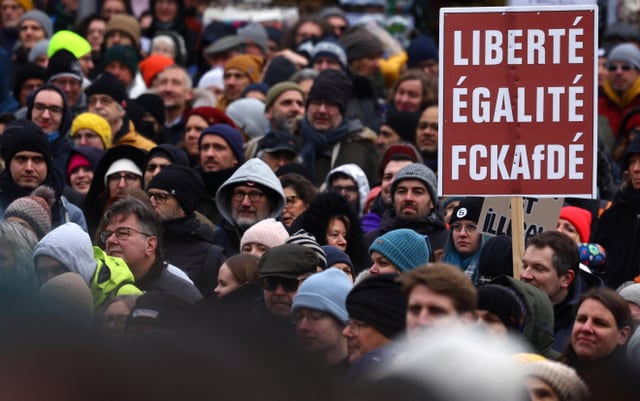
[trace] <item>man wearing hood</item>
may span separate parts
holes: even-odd
[[[398,171],[391,185],[391,198],[393,207],[383,214],[379,229],[368,232],[365,236],[368,244],[372,243],[375,239],[389,231],[400,228],[410,228],[423,235],[428,235],[433,251],[435,261],[441,255],[448,238],[448,230],[441,215],[438,211],[437,180],[433,171],[423,164],[414,163],[404,167]]]
[[[358,165],[351,163],[337,167],[329,172],[325,183],[327,191],[339,193],[347,199],[356,213],[361,217],[366,199],[370,189],[366,175]]]
[[[279,180],[268,165],[259,159],[251,159],[243,164],[234,174],[221,185],[216,194],[216,205],[223,219],[219,228],[215,233],[215,243],[223,247],[227,258],[240,252],[240,239],[244,231],[257,222],[268,217],[277,218],[281,213],[285,204],[285,195]]]
[[[52,228],[69,221],[77,223],[86,230],[87,225],[82,211],[76,206],[69,202],[63,194],[65,189],[64,178],[53,166],[51,149],[47,137],[39,126],[30,121],[24,120],[17,120],[7,125],[1,138],[1,145],[2,155],[7,167],[0,175],[0,217],[4,216],[4,210],[11,202],[20,197],[30,195],[35,188],[41,185],[50,186],[55,192],[55,203],[51,206],[52,218]]]
[[[46,136],[49,143],[52,155],[52,166],[64,177],[66,174],[66,165],[72,146],[72,142],[67,138],[67,133],[70,129],[73,117],[64,92],[57,86],[53,84],[45,84],[39,88],[28,98],[26,118],[32,121],[41,128]]]

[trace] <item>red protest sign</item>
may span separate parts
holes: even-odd
[[[595,5],[537,8],[442,8],[440,14],[440,82],[439,193],[443,195],[526,196],[596,196],[595,164],[597,147],[596,117],[597,9]]]

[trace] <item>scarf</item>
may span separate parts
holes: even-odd
[[[345,118],[337,128],[332,131],[323,133],[316,130],[311,126],[306,118],[300,120],[300,130],[303,140],[303,146],[300,152],[304,164],[313,177],[315,173],[316,157],[318,153],[323,153],[331,147],[345,138],[349,133],[349,123]]]

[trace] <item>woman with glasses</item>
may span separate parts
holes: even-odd
[[[444,249],[444,253],[442,262],[458,266],[476,284],[479,275],[477,267],[481,247],[485,240],[481,233],[481,229],[477,226],[482,208],[483,198],[467,197],[462,200],[458,206],[454,210],[450,220],[450,228],[449,237]]]
[[[285,207],[282,214],[282,222],[286,227],[290,227],[294,220],[306,210],[316,197],[318,193],[317,189],[313,185],[309,180],[298,174],[290,173],[281,176],[279,178],[283,188],[286,200]]]

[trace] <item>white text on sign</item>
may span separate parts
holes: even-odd
[[[517,65],[526,64],[533,65],[556,64],[566,63],[573,64],[580,64],[584,62],[583,57],[577,54],[584,46],[582,38],[584,33],[583,28],[557,28],[548,30],[536,29],[513,29],[507,31],[505,40],[503,31],[496,30],[472,30],[470,39],[465,37],[470,32],[458,30],[454,31],[454,65],[464,66],[469,65],[497,65],[502,64]]]

